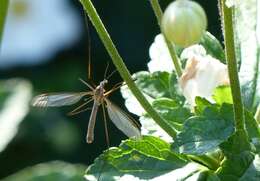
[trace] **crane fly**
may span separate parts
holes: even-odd
[[[87,143],[92,143],[94,140],[94,130],[98,109],[102,104],[103,114],[105,119],[105,112],[104,108],[106,107],[109,117],[116,127],[123,132],[126,136],[140,138],[141,136],[140,130],[140,126],[129,116],[122,110],[108,99],[107,97],[111,92],[120,87],[115,87],[109,91],[106,92],[104,88],[108,82],[105,78],[99,85],[94,88],[86,82],[84,80],[80,79],[91,91],[74,93],[72,92],[57,93],[43,94],[36,96],[32,101],[32,105],[38,107],[58,107],[72,105],[80,101],[84,96],[91,96],[86,99],[84,103],[69,113],[70,115],[74,115],[84,111],[88,109],[80,110],[85,106],[92,101],[94,102],[89,120],[87,133],[86,140]],[[107,129],[106,131],[106,137],[107,135]],[[106,125],[106,119],[105,122]]]

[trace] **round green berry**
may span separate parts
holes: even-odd
[[[205,12],[201,6],[197,3],[193,1],[187,0],[176,0],[169,5],[166,9],[163,15],[161,25],[162,30],[167,39],[173,43],[180,46],[185,47],[195,44],[199,42],[206,29],[207,25],[207,18]]]

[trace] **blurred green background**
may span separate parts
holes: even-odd
[[[57,160],[61,160],[67,162],[88,165],[92,163],[95,158],[107,148],[104,133],[103,119],[101,114],[98,115],[95,131],[95,141],[91,144],[86,144],[85,139],[89,115],[90,111],[71,117],[65,114],[72,110],[75,106],[70,107],[45,109],[33,108],[31,107],[19,126],[18,132],[8,145],[0,153],[0,179],[12,174],[22,169],[39,163]],[[87,33],[87,29],[84,18],[84,14],[80,3],[76,0],[54,0],[49,2],[61,1],[66,4],[64,12],[73,11],[78,28],[68,29],[69,33],[73,34],[72,30],[75,31],[72,40],[64,46],[57,45],[57,50],[51,53],[47,48],[44,54],[48,55],[47,58],[36,57],[30,58],[38,62],[29,61],[30,57],[23,57],[22,55],[17,58],[13,58],[13,63],[9,66],[8,55],[4,58],[0,57],[0,118],[5,105],[4,103],[13,92],[15,87],[23,80],[19,79],[15,81],[10,81],[16,78],[22,78],[28,81],[25,85],[31,84],[33,95],[48,92],[77,91],[85,91],[86,87],[77,78],[87,79],[88,53],[89,46]],[[156,20],[153,13],[148,0],[108,0],[110,1],[92,0],[96,7],[110,34],[130,71],[133,73],[138,71],[147,69],[146,64],[149,60],[149,48],[153,41],[155,36],[159,31]],[[105,68],[110,61],[110,72],[114,70],[110,59],[98,37],[93,27],[90,24],[89,29],[91,40],[91,59],[92,75],[91,79],[97,84],[103,79]],[[204,8],[208,16],[208,31],[215,35],[218,39],[222,40],[217,5],[217,0],[206,1],[204,0],[197,0]],[[114,125],[109,123],[110,142],[111,146],[117,146],[121,140],[126,138],[121,132],[116,129]],[[124,102],[118,91],[112,94],[110,99],[124,109]],[[41,34],[40,29],[46,34],[55,27],[47,25],[47,28],[39,28],[36,40],[27,40],[29,44],[33,41],[37,41]],[[119,75],[117,73],[109,80],[108,89],[112,87],[115,83],[122,81]],[[20,16],[28,10],[22,3],[13,9]],[[161,0],[161,4],[164,9],[170,1],[169,0]],[[19,53],[16,48],[10,53],[14,54]],[[12,113],[16,114],[18,110],[10,108]],[[56,42],[56,35],[49,38]],[[34,0],[19,0],[28,3]],[[45,23],[38,19],[37,24]],[[33,47],[37,45],[32,45],[31,52],[34,52]],[[2,135],[0,139],[4,140],[6,138]],[[14,37],[18,35],[12,37],[12,41],[16,41]],[[29,8],[37,8],[34,5]],[[0,126],[0,130],[6,127]],[[16,100],[18,105],[20,100]],[[2,53],[6,50],[3,48]],[[55,26],[63,26],[58,24]]]

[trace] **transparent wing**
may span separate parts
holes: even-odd
[[[129,137],[134,137],[139,138],[142,136],[138,127],[130,117],[122,110],[117,106],[107,99],[105,99],[107,106],[108,115],[117,128],[123,132],[123,133]]]
[[[90,93],[92,92],[81,92],[77,93],[58,93],[44,94],[36,96],[32,101],[32,106],[41,107],[57,107],[71,105],[77,103],[83,96],[92,94]]]

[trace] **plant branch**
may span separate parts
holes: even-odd
[[[228,65],[228,68],[230,83],[232,93],[234,113],[235,117],[235,125],[236,131],[245,131],[245,125],[244,112],[241,94],[239,79],[238,74],[236,58],[235,54],[234,35],[232,15],[233,7],[229,8],[225,5],[225,0],[221,0],[221,2],[220,3],[222,7],[221,7],[223,19],[224,43],[225,41],[225,52]]]
[[[176,135],[176,131],[155,111],[151,105],[146,99],[134,82],[131,77],[131,75],[125,65],[114,44],[109,35],[96,10],[91,1],[92,0],[80,0],[91,21],[95,28],[106,49],[108,52],[114,64],[121,76],[124,80],[129,88],[140,103],[142,106],[146,111],[160,127],[166,131],[170,136],[175,137]]]
[[[9,0],[1,0],[0,3],[0,50],[1,48],[1,42],[3,34],[5,21],[7,13],[8,8]]]
[[[178,58],[177,53],[176,53],[174,44],[167,40],[166,36],[164,35],[162,31],[161,31],[165,40],[166,43],[172,59],[176,72],[178,77],[181,77],[182,73],[182,70],[180,62]],[[157,19],[158,23],[158,24],[161,30],[161,24],[162,14],[163,16],[162,10],[158,1],[159,0],[150,0],[151,5]]]

